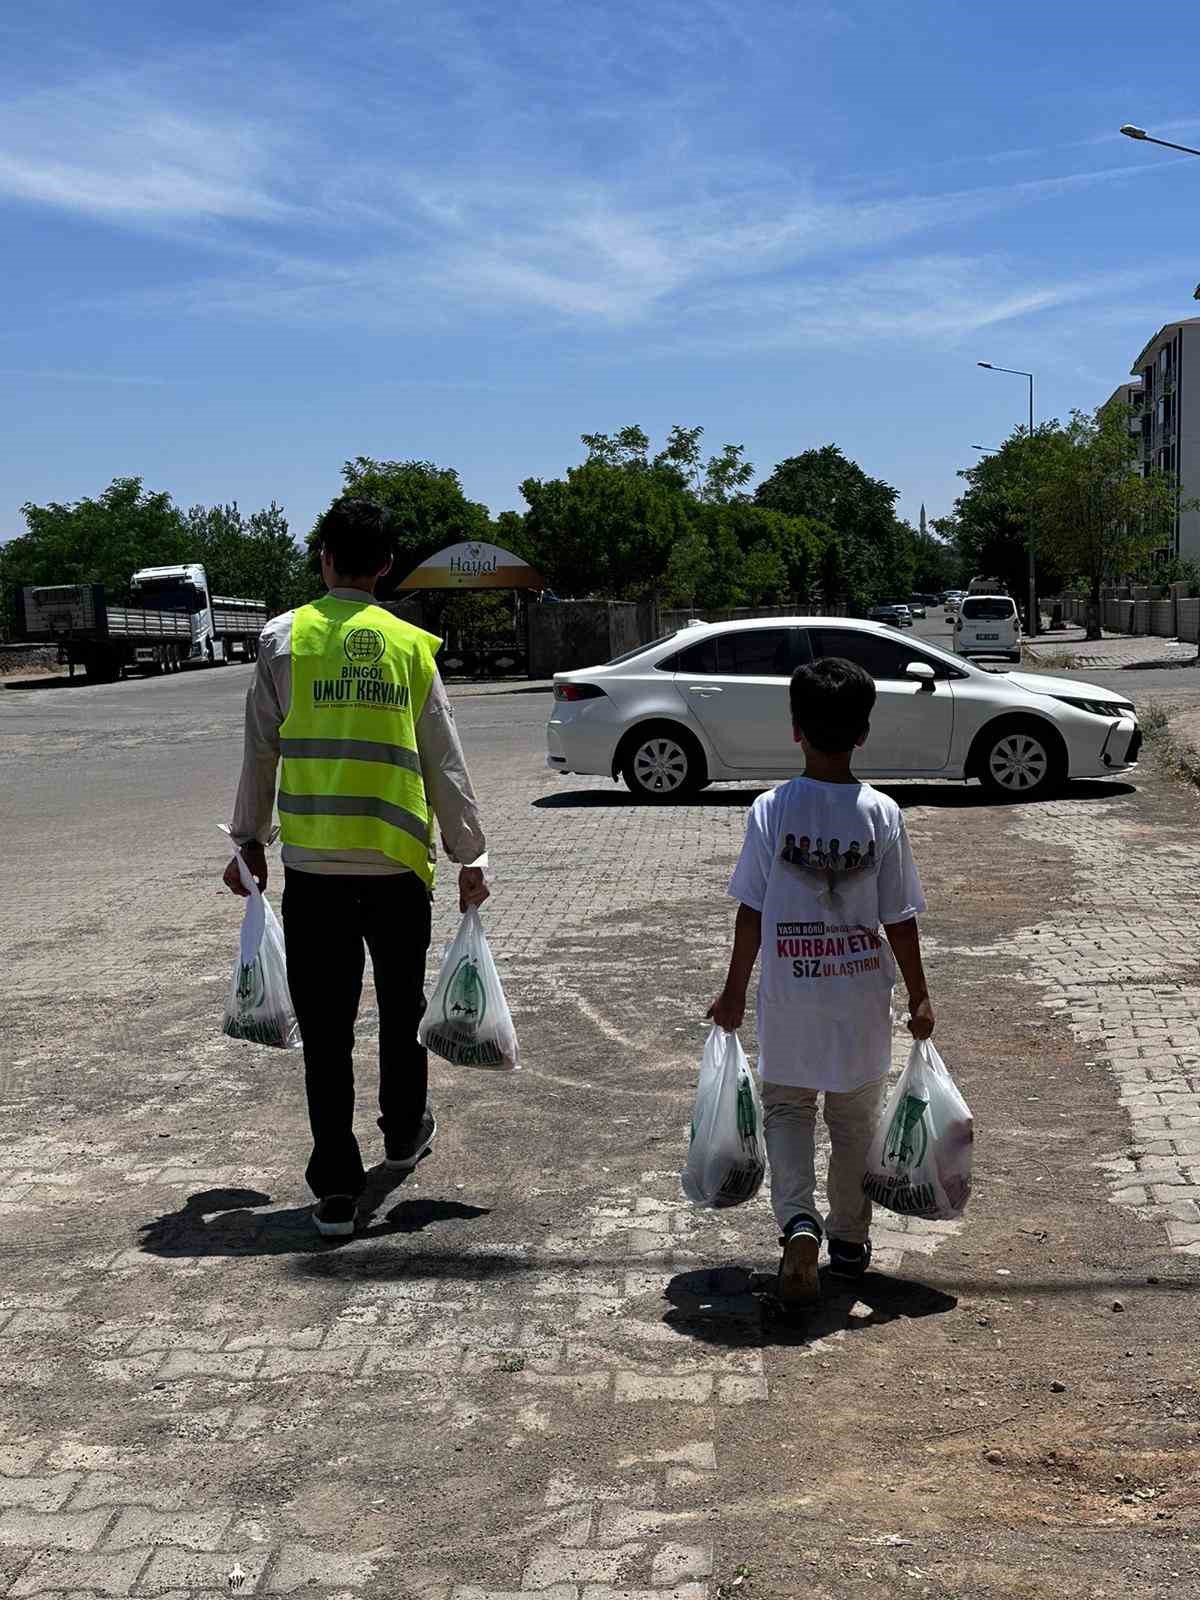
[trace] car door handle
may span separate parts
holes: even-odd
[[[724,691],[718,686],[694,685],[690,687],[689,692],[701,698],[708,698],[719,695]]]

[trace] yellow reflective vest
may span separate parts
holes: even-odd
[[[291,641],[291,707],[280,728],[282,766],[278,802],[282,842],[311,850],[380,852],[417,874],[432,888],[432,818],[422,776],[415,730],[435,675],[435,654],[441,641],[373,604],[326,597],[294,612]]]

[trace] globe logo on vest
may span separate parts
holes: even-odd
[[[349,661],[358,665],[371,665],[379,661],[385,653],[386,644],[383,635],[375,629],[363,627],[352,630],[346,637],[344,643],[344,651]]]

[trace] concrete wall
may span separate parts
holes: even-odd
[[[529,652],[529,677],[546,678],[556,673],[600,664],[653,638],[656,619],[653,607],[627,602],[581,601],[552,603],[531,603],[528,609]]]
[[[1177,603],[1178,619],[1178,637],[1182,640],[1200,644],[1200,599],[1181,598]]]
[[[1152,635],[1165,638],[1188,637],[1181,632],[1184,614],[1190,617],[1195,613],[1184,608],[1200,607],[1200,601],[1187,600],[1185,583],[1169,586],[1138,587],[1131,590],[1104,590],[1101,597],[1101,620],[1104,630],[1115,633]],[[1087,620],[1087,600],[1085,595],[1070,592],[1051,600],[1043,600],[1043,609],[1051,608],[1056,604],[1062,604],[1064,623],[1069,626],[1084,626]]]

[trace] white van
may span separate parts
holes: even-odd
[[[1016,605],[1010,595],[967,594],[962,601],[954,633],[955,652],[965,655],[1003,656],[1015,662],[1021,661],[1021,631]]]

